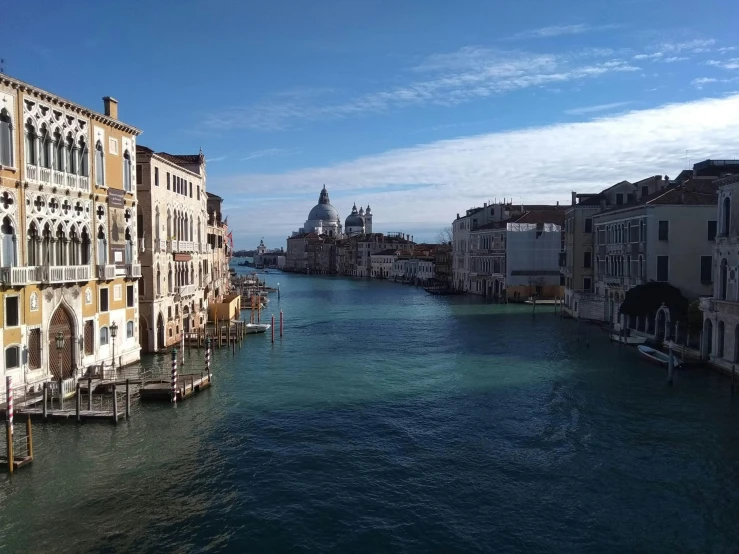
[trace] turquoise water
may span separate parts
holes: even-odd
[[[0,552],[625,552],[736,552],[739,544],[739,398],[732,398],[728,380],[704,371],[682,371],[668,388],[664,372],[639,360],[634,350],[611,345],[600,331],[578,326],[551,313],[551,309],[485,304],[473,298],[429,296],[419,289],[388,283],[270,273],[268,282],[281,284],[281,302],[274,295],[266,314],[285,310],[285,338],[272,346],[268,335],[250,336],[234,357],[227,349],[214,351],[214,387],[181,405],[134,405],[133,417],[125,424],[40,424],[35,427],[36,462],[12,476],[0,473]],[[202,353],[195,352],[185,365],[202,368]],[[147,359],[147,363],[167,364],[165,356]]]

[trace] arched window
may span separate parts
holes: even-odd
[[[8,370],[12,369],[16,369],[20,367],[20,346],[14,345],[15,346],[10,346],[5,349],[5,369]]]
[[[89,172],[88,151],[86,143],[83,137],[81,137],[78,142],[78,146],[77,151],[79,158],[78,166],[79,170],[79,175],[85,177],[89,177]]]
[[[44,168],[51,168],[52,150],[51,139],[49,135],[47,127],[43,127],[40,134],[40,148],[39,165]]]
[[[81,236],[81,248],[80,265],[90,265],[90,251],[91,239],[89,234],[87,228],[83,228]]]
[[[2,237],[2,267],[7,267],[16,266],[15,243],[16,239],[15,234],[15,230],[9,217],[5,217],[0,228],[0,233]]]
[[[639,277],[643,279],[645,278],[645,274],[644,259],[643,255],[639,255]]]
[[[722,215],[722,234],[725,236],[729,236],[730,229],[731,211],[731,202],[730,198],[726,197],[723,202]]]
[[[157,269],[156,287],[156,292],[157,296],[161,296],[161,274],[159,269]]]
[[[57,228],[55,235],[56,240],[55,265],[60,266],[67,265],[66,253],[67,243],[67,239],[65,230],[62,224],[60,223]]]
[[[77,174],[77,158],[75,150],[75,143],[73,138],[70,133],[66,138],[65,159],[65,169],[67,173],[72,174]]]
[[[25,159],[27,164],[32,165],[38,165],[37,148],[37,140],[36,131],[30,120],[26,123],[25,130]]]
[[[100,346],[105,346],[109,344],[109,334],[108,327],[101,327],[99,332],[100,338]]]
[[[134,325],[133,321],[128,321],[126,325],[126,337],[129,338],[133,338],[134,336]]]
[[[53,151],[54,155],[53,158],[53,168],[57,171],[63,171],[64,167],[65,149],[65,144],[61,134],[57,129],[53,136]]]
[[[133,243],[131,233],[129,228],[126,228],[125,235],[125,264],[133,264]]]
[[[13,156],[12,121],[9,112],[5,109],[0,110],[0,165],[11,167],[13,166]]]
[[[104,230],[101,225],[98,230],[97,239],[97,249],[98,265],[105,265],[107,262],[107,243],[105,234]]]
[[[123,182],[125,191],[132,191],[132,163],[131,156],[128,150],[125,150],[123,157]]]
[[[96,185],[100,186],[104,186],[105,182],[104,173],[104,153],[101,141],[97,141],[95,148],[95,164],[94,168],[95,172],[95,181]]]
[[[646,240],[646,228],[645,221],[642,219],[639,224],[639,230],[640,228],[639,237],[640,242],[642,242]]]
[[[160,239],[160,215],[157,207],[157,210],[155,216],[155,227],[154,231],[155,239],[158,242]],[[158,248],[158,244],[157,243],[156,248]]]
[[[726,300],[727,296],[728,280],[728,264],[725,258],[720,262],[720,285],[719,296],[721,300]]]
[[[29,227],[27,234],[27,242],[28,240],[27,252],[28,266],[36,266],[41,265],[39,260],[40,256],[39,252],[40,242],[40,238],[36,222],[32,222]]]
[[[167,281],[168,289],[168,293],[172,293],[174,289],[173,288],[173,274],[171,266],[169,267],[168,276],[168,283]]]

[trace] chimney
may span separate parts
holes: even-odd
[[[111,97],[107,96],[103,97],[104,105],[104,114],[107,116],[117,120],[118,118],[118,104],[117,100]]]
[[[571,192],[572,198],[572,204],[573,206],[576,205],[576,192],[574,191]]]
[[[559,201],[557,201],[556,204],[557,207],[559,207]]]

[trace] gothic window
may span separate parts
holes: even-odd
[[[27,254],[28,258],[28,266],[40,266],[38,248],[40,239],[36,222],[32,222],[29,227],[27,240],[28,240]]]
[[[100,346],[104,346],[108,345],[109,342],[109,338],[108,327],[101,327],[100,330]]]
[[[16,239],[15,234],[15,230],[11,222],[10,218],[6,216],[2,221],[2,225],[0,227],[0,234],[2,237],[2,267],[7,267],[16,266],[15,243]]]
[[[88,151],[86,143],[83,137],[81,137],[78,142],[77,152],[79,156],[79,162],[78,166],[79,170],[79,175],[85,177],[89,177],[89,172]]]
[[[77,174],[77,159],[75,148],[75,144],[74,140],[70,134],[69,134],[66,141],[65,156],[65,169],[68,173],[73,174]]]
[[[35,165],[38,163],[37,154],[36,130],[29,119],[25,127],[25,155],[26,163],[30,165]]]
[[[90,250],[91,240],[87,228],[83,228],[81,238],[81,246],[80,265],[90,265]]]
[[[129,228],[126,228],[125,233],[125,264],[133,264],[133,243],[131,233]]]
[[[131,156],[128,150],[125,150],[123,157],[123,182],[125,191],[132,191],[132,163]]]
[[[723,202],[722,217],[722,235],[728,238],[730,231],[731,209],[731,202],[730,198],[726,197]]]
[[[105,182],[104,175],[104,153],[101,141],[97,141],[95,148],[95,179],[96,185],[100,186],[104,186]]]
[[[65,144],[61,134],[57,129],[53,136],[53,149],[54,153],[53,160],[53,168],[57,171],[63,171],[64,167],[65,149]]]
[[[40,148],[39,165],[44,168],[51,168],[52,152],[52,148],[51,139],[49,135],[47,127],[43,127],[41,131],[40,138]]]
[[[98,265],[105,265],[107,262],[107,249],[106,247],[107,243],[105,234],[104,229],[101,225],[98,229],[97,240],[97,249]]]
[[[3,109],[0,113],[0,165],[5,166],[13,166],[13,159],[12,120],[7,110]]]

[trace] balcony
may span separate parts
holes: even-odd
[[[49,168],[39,167],[38,180],[44,183],[51,184],[52,170]]]
[[[115,278],[116,274],[116,266],[108,264],[102,264],[97,266],[97,275],[98,279],[103,280],[111,280]]]
[[[176,241],[176,250],[174,251],[181,252],[192,252],[194,243],[192,241],[188,241],[180,240],[181,241]]]
[[[38,267],[32,266],[28,267],[8,267],[0,268],[0,281],[7,286],[21,286],[38,281]]]
[[[177,294],[183,297],[187,296],[191,296],[195,294],[196,288],[196,284],[191,284],[187,285],[184,285],[177,288]]]
[[[167,246],[166,251],[169,253],[176,252],[177,250],[177,241],[173,240],[168,240],[167,242]]]
[[[157,251],[164,252],[168,251],[168,241],[159,239],[155,239],[155,247]]]
[[[34,181],[38,180],[38,167],[34,165],[30,164],[26,164],[26,179]]]
[[[138,278],[142,277],[141,264],[126,264],[126,278]]]
[[[76,266],[42,266],[38,268],[37,276],[41,282],[48,284],[88,281],[92,279],[92,273],[90,265],[82,265]]]

